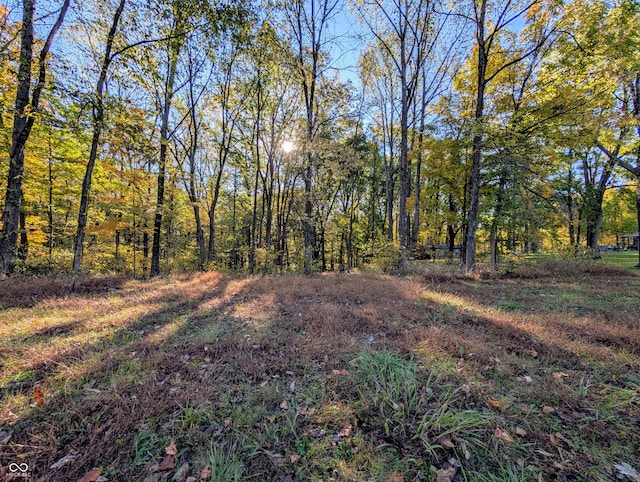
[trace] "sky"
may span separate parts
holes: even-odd
[[[358,20],[357,16],[352,13],[348,5],[343,5],[341,10],[332,21],[329,31],[329,36],[333,38],[331,51],[332,65],[339,73],[341,79],[350,81],[356,86],[360,85],[357,65],[359,56],[364,49],[370,35],[367,27]]]

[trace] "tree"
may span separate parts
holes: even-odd
[[[302,173],[302,179],[304,183],[304,214],[302,218],[302,224],[304,240],[304,273],[311,273],[319,258],[317,234],[317,221],[314,214],[313,195],[313,178],[316,167],[316,155],[314,151],[314,142],[317,134],[318,106],[318,83],[326,67],[325,50],[328,41],[326,31],[329,23],[339,10],[339,0],[296,0],[287,5],[285,11],[292,35],[292,44],[295,54],[295,70],[302,92],[305,110],[305,138],[304,153],[305,163]]]
[[[515,21],[534,9],[539,8],[540,1],[533,0],[524,4],[507,0],[501,4],[491,4],[485,0],[473,4],[472,16],[465,16],[473,24],[475,31],[474,53],[475,57],[475,102],[473,116],[475,122],[472,145],[469,195],[469,207],[467,217],[467,223],[465,264],[468,271],[474,270],[476,262],[476,240],[479,216],[482,159],[486,128],[485,107],[487,86],[504,70],[530,56],[540,49],[551,35],[553,28],[547,29],[544,34],[518,49],[510,56],[506,58],[496,55],[499,36],[509,29]]]
[[[83,251],[83,245],[89,200],[89,193],[92,180],[93,170],[97,159],[104,119],[104,89],[110,65],[114,57],[112,50],[120,19],[125,6],[126,0],[120,0],[113,15],[111,26],[106,39],[104,54],[99,76],[96,84],[92,107],[92,120],[93,128],[90,152],[83,181],[75,241],[73,265],[72,269],[74,273],[78,273],[80,269]]]
[[[56,20],[49,33],[39,55],[38,74],[35,86],[31,87],[31,72],[33,60],[34,28],[35,0],[23,0],[23,16],[21,36],[21,47],[17,80],[18,86],[16,95],[14,119],[10,152],[10,163],[6,188],[5,205],[2,218],[3,224],[0,234],[0,275],[7,275],[13,271],[15,258],[22,196],[22,190],[24,163],[24,151],[35,121],[35,115],[38,110],[41,95],[45,85],[47,75],[46,64],[48,54],[54,39],[63,22],[71,0],[64,0]]]
[[[400,96],[398,108],[400,115],[399,169],[398,216],[398,227],[401,253],[400,260],[400,268],[404,269],[412,238],[410,218],[410,214],[407,209],[407,201],[411,194],[411,164],[409,155],[415,141],[415,132],[418,131],[419,141],[423,141],[426,109],[429,102],[434,98],[443,75],[444,68],[438,70],[428,89],[425,65],[433,55],[444,23],[435,21],[435,3],[431,0],[404,0],[392,2],[386,2],[382,0],[362,1],[361,15],[378,42],[378,47],[384,49],[389,58],[399,85]],[[412,108],[418,104],[419,115],[410,120]],[[420,178],[418,173],[416,179],[418,191]],[[413,127],[414,132],[410,140],[410,131]],[[378,28],[380,24],[386,25],[383,29]],[[422,86],[422,96],[420,100],[419,93]],[[419,216],[414,213],[415,219],[419,221]],[[416,164],[420,164],[420,153]],[[416,151],[422,152],[422,145]],[[419,209],[418,202],[415,209]]]

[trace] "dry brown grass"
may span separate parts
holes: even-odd
[[[411,279],[378,274],[254,277],[233,277],[212,273],[187,275],[144,281],[109,278],[79,279],[70,291],[70,280],[0,280],[0,396],[0,430],[13,432],[10,442],[0,446],[0,466],[5,467],[12,461],[27,460],[35,480],[77,480],[91,467],[100,467],[111,480],[142,480],[149,464],[133,465],[134,445],[141,434],[156,434],[155,456],[162,455],[162,443],[172,437],[201,457],[223,420],[234,417],[236,408],[254,402],[259,423],[262,410],[276,410],[284,395],[268,389],[274,382],[308,384],[310,377],[319,377],[334,388],[329,389],[337,426],[354,415],[344,387],[332,376],[333,370],[345,370],[356,353],[366,350],[391,350],[444,374],[449,383],[469,391],[469,405],[514,423],[522,417],[529,435],[519,453],[551,480],[567,480],[590,473],[604,473],[607,450],[620,458],[629,449],[625,462],[640,466],[640,393],[634,394],[631,383],[640,371],[640,278],[607,269],[520,277],[487,280],[455,274],[439,273]],[[288,470],[259,451],[245,461],[245,470],[254,470],[264,480],[279,480]],[[575,438],[576,447],[557,458],[539,454],[558,452],[548,436],[558,431]],[[196,429],[184,422],[185,407],[196,407],[206,420]],[[77,452],[76,461],[56,471],[48,468],[70,452]],[[313,460],[297,473],[302,481],[313,467]],[[45,394],[42,406],[33,397],[37,391]],[[488,405],[486,400],[497,400],[499,407]],[[192,459],[192,465],[204,464],[201,459]]]

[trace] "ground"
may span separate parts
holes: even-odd
[[[242,277],[211,272],[140,281],[117,277],[89,277],[77,279],[0,279],[0,479],[64,481],[259,480],[272,481],[543,481],[640,480],[640,275],[594,263],[545,262],[535,267],[510,266],[502,272],[471,275],[427,267],[407,277],[376,273]]]

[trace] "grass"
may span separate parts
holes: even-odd
[[[640,275],[610,266],[607,257],[599,263],[546,260],[529,265],[515,264],[501,275],[463,275],[451,267],[399,277],[377,274],[258,277],[238,277],[207,273],[139,281],[113,277],[77,279],[72,291],[70,279],[0,279],[0,478],[7,478],[9,463],[27,463],[33,480],[78,480],[95,467],[109,480],[195,480],[336,481],[454,481],[616,480],[621,463],[640,471]]]
[[[631,269],[635,269],[639,262],[638,253],[637,251],[621,251],[619,252],[606,252],[602,254],[604,265],[620,268]]]

